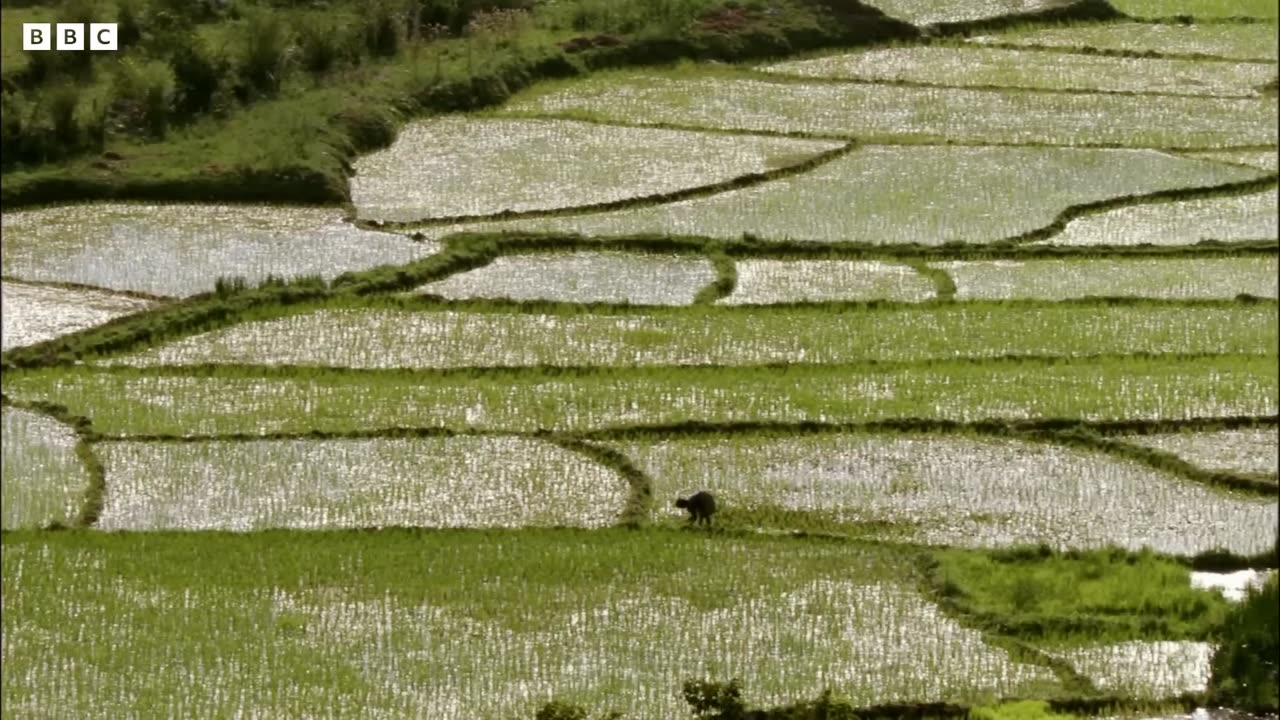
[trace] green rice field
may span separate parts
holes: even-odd
[[[926,31],[915,38],[743,61],[623,67],[605,36],[599,69],[540,81],[480,111],[404,119],[395,141],[354,161],[347,205],[316,207],[115,201],[4,209],[3,284],[0,702],[6,718],[254,718],[552,720],[866,717],[1191,719],[1222,681],[1214,662],[1238,599],[1210,582],[1220,573],[1275,570],[1280,521],[1280,235],[1277,224],[1277,15],[1273,1],[1112,0],[1122,15],[1088,22],[1043,20],[1059,0],[871,0],[866,4]],[[730,683],[756,715],[696,714],[688,681]],[[786,3],[699,3],[698,33],[762,18]],[[715,514],[701,526],[675,500],[711,491]],[[580,0],[558,4],[568,41]],[[1017,715],[1017,708],[1054,701],[1054,714]],[[833,709],[787,712],[825,694]]]

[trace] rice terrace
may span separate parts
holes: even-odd
[[[889,718],[1226,720],[1280,714],[1280,344],[1279,8],[1267,0],[3,0],[0,190],[3,294],[0,711],[6,719],[815,720]],[[118,51],[24,51],[24,23],[116,23]]]

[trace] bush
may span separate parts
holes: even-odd
[[[68,150],[79,146],[81,138],[80,128],[76,120],[76,112],[79,105],[81,92],[76,86],[69,83],[63,83],[52,88],[45,95],[48,117],[51,122],[54,140]]]
[[[370,55],[376,57],[393,57],[398,53],[401,45],[402,33],[405,24],[399,9],[386,0],[371,5],[364,27],[365,47]]]
[[[292,37],[289,27],[278,15],[267,12],[251,17],[246,27],[245,46],[240,69],[241,76],[250,88],[272,95],[280,89],[287,68]]]
[[[1260,590],[1250,591],[1243,603],[1233,610],[1224,622],[1212,662],[1209,696],[1212,703],[1257,712],[1276,712],[1280,707],[1280,578],[1272,575]]]
[[[745,717],[746,709],[741,696],[742,692],[741,684],[736,678],[726,684],[707,681],[686,681],[683,686],[683,697],[693,710],[696,717],[706,720],[740,720]]]
[[[176,86],[175,73],[168,63],[160,60],[142,61],[127,58],[118,64],[113,84],[114,108],[117,116],[124,120],[128,126],[156,138],[161,138],[166,134],[174,104]]]
[[[329,71],[343,55],[343,38],[335,22],[315,19],[310,19],[299,24],[298,29],[298,46],[301,65],[308,72],[319,75]]]
[[[174,75],[175,89],[174,116],[185,121],[214,109],[214,99],[230,70],[230,63],[224,56],[213,53],[204,43],[196,41],[175,49],[170,61]]]

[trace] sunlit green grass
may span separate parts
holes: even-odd
[[[1223,356],[1204,359],[1130,358],[978,363],[955,361],[893,367],[794,366],[783,368],[615,368],[584,374],[562,374],[553,369],[486,374],[383,371],[290,370],[282,372],[236,367],[184,373],[164,370],[97,370],[86,367],[6,373],[3,388],[14,398],[40,398],[67,406],[73,414],[90,417],[97,431],[110,434],[160,434],[364,432],[395,427],[479,428],[504,431],[577,430],[699,422],[859,422],[900,418],[932,418],[952,420],[1066,418],[1091,420],[1160,419],[1276,414],[1280,386],[1273,356]]]

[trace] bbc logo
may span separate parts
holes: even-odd
[[[61,51],[75,51],[87,49],[93,51],[113,51],[118,50],[117,23],[89,23],[87,33],[83,23],[56,23],[56,33],[52,23],[23,23],[23,49],[29,51],[39,51],[55,49]]]

